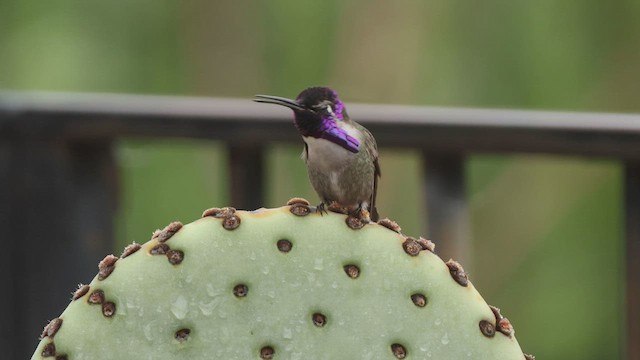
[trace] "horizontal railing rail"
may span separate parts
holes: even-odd
[[[117,166],[112,149],[115,140],[125,137],[173,137],[200,138],[223,141],[229,147],[232,205],[250,209],[263,206],[264,147],[273,142],[302,142],[291,122],[290,110],[253,103],[250,98],[238,99],[71,93],[0,92],[0,212],[0,227],[4,231],[3,250],[10,255],[0,262],[0,278],[11,290],[0,295],[0,322],[12,329],[1,339],[0,348],[16,350],[8,358],[23,358],[34,348],[37,334],[47,318],[55,317],[66,302],[69,282],[77,280],[77,274],[95,274],[96,261],[111,251],[113,220],[117,203]],[[448,108],[389,105],[348,104],[349,114],[373,132],[380,147],[418,148],[424,155],[425,174],[423,194],[428,210],[429,235],[438,241],[440,253],[463,259],[468,256],[469,223],[463,166],[466,155],[472,153],[538,153],[603,157],[619,160],[624,168],[626,292],[626,345],[628,359],[640,359],[640,260],[640,181],[640,115],[628,114]]]
[[[246,142],[300,141],[291,125],[290,110],[256,103],[249,99],[239,99],[72,93],[30,93],[0,92],[1,131],[24,129],[36,132],[46,130],[68,138],[107,137],[111,136],[190,137]],[[462,152],[528,152],[640,158],[640,115],[633,114],[506,110],[500,109],[426,107],[390,105],[349,104],[348,110],[351,116],[372,129],[380,146],[412,147]],[[30,119],[29,125],[21,122],[26,118]]]

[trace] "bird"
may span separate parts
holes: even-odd
[[[317,86],[304,89],[294,100],[278,96],[264,95],[255,95],[254,101],[262,103],[281,105],[293,110],[295,126],[302,137],[304,144],[302,157],[306,164],[310,181],[321,202],[316,208],[316,212],[326,212],[325,207],[343,209],[349,214],[375,222],[379,217],[376,206],[378,180],[381,175],[376,141],[370,131],[350,118],[343,103],[338,96],[337,92],[328,87]]]

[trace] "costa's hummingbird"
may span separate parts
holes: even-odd
[[[294,113],[294,123],[305,144],[302,156],[307,166],[310,181],[322,202],[316,207],[321,213],[326,206],[344,208],[351,214],[360,216],[369,213],[372,221],[378,221],[378,214],[375,205],[378,179],[381,174],[376,141],[368,130],[350,118],[343,103],[334,90],[326,87],[311,87],[302,91],[295,100],[276,96],[256,95],[254,101],[281,105],[292,109]]]

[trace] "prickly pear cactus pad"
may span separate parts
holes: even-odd
[[[109,255],[99,265],[99,272],[90,284],[79,286],[66,310],[46,326],[32,359],[359,359],[525,359],[509,322],[497,309],[488,305],[468,280],[461,266],[454,261],[443,262],[433,251],[434,245],[428,239],[405,237],[396,224],[388,220],[367,224],[359,219],[336,213],[319,214],[302,199],[295,199],[285,207],[247,212],[228,208],[207,210],[201,219],[186,225],[175,222],[158,232],[144,245],[129,245],[120,257]]]

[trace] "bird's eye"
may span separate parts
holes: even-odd
[[[326,105],[326,110],[330,115],[335,116],[334,112],[331,106],[330,105]]]
[[[314,112],[325,113],[330,115],[330,116],[335,118],[335,114],[331,103],[327,102],[322,102],[322,103],[311,106]]]

